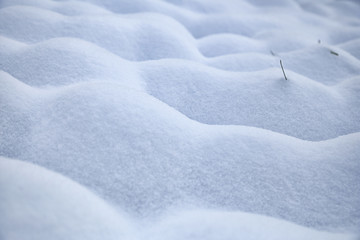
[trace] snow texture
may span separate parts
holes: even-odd
[[[0,239],[271,239],[358,239],[360,226],[360,16],[359,1],[257,0],[145,0],[1,0],[0,5]],[[285,80],[279,64],[281,58],[288,80]]]
[[[16,160],[1,158],[0,165],[1,169],[0,182],[1,197],[0,210],[1,216],[0,221],[1,239],[111,239],[124,239],[129,237],[132,227],[125,219],[120,217],[112,207],[108,204],[83,187],[73,181],[53,172],[32,164]]]

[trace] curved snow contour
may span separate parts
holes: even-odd
[[[360,122],[355,120],[360,118],[360,111],[359,107],[360,93],[356,81],[349,81],[345,90],[341,83],[332,87],[324,85],[291,71],[286,71],[290,79],[286,81],[281,75],[281,70],[276,68],[248,73],[223,71],[187,61],[179,60],[160,60],[153,62],[145,62],[139,65],[148,92],[162,101],[168,104],[192,119],[206,124],[237,125],[255,126],[307,140],[323,140],[360,131]]]
[[[125,87],[147,92],[196,121],[208,124],[244,125],[262,128],[307,140],[323,140],[360,131],[360,122],[353,120],[360,117],[360,111],[356,111],[360,105],[355,103],[360,100],[358,91],[345,91],[340,87],[342,80],[336,85],[328,86],[304,77],[286,69],[290,81],[285,81],[281,75],[281,69],[275,68],[252,72],[234,72],[224,71],[201,64],[183,60],[166,59],[136,63],[127,61],[92,43],[74,38],[56,38],[32,45],[27,45],[2,37],[5,47],[0,50],[0,67],[23,82],[33,86],[54,86],[98,79],[102,81],[114,81],[121,84]],[[242,56],[228,55],[227,59],[238,59],[230,62],[235,64],[252,65],[245,61],[247,55]],[[250,59],[258,62],[262,59],[272,58],[262,54],[256,55],[252,54]],[[315,52],[321,51],[333,58],[343,58],[332,55],[326,48],[317,47]],[[268,67],[275,67],[278,63],[274,57]],[[289,67],[300,65],[300,63],[288,61]],[[213,58],[213,64],[223,63],[216,61],[220,58]],[[349,78],[357,74],[355,72],[345,75]],[[349,69],[356,69],[356,60],[353,66],[349,65]],[[353,98],[358,99],[353,103],[349,102]],[[224,64],[230,69],[232,64]],[[354,111],[349,111],[347,107],[352,107]],[[314,68],[308,72],[318,71]],[[263,60],[264,65],[268,60]]]
[[[135,225],[131,225],[117,214],[116,210],[78,184],[58,174],[32,164],[16,160],[0,157],[0,184],[1,198],[0,205],[0,236],[4,239],[39,239],[77,239],[138,239],[165,240],[172,239],[176,240],[207,239],[240,239],[244,238],[267,239],[269,235],[275,236],[279,239],[319,239],[336,240],[355,239],[351,236],[343,234],[331,234],[301,227],[291,223],[259,215],[237,212],[223,212],[207,210],[187,211],[175,214],[171,213],[157,221],[143,226],[139,224],[137,228],[142,230],[135,232]]]
[[[239,212],[228,212],[205,210],[198,210],[194,211],[187,211],[174,214],[170,214],[155,225],[150,225],[150,230],[145,231],[147,239],[152,240],[193,240],[204,239],[211,240],[222,239],[226,240],[235,239],[245,239],[268,240],[269,238],[280,240],[301,240],[306,239],[329,240],[356,240],[356,236],[315,231],[292,223],[277,219],[254,214]]]
[[[130,234],[133,235],[131,228],[127,221],[118,215],[115,209],[86,189],[73,181],[58,174],[32,164],[16,160],[0,157],[0,233],[1,239],[60,239],[102,239],[107,240],[114,239],[130,239]]]
[[[187,2],[183,8],[178,3],[150,2],[143,8],[135,9],[133,14],[119,15],[109,11],[101,14],[81,14],[69,16],[57,13],[55,5],[64,6],[71,3],[59,2],[43,3],[44,7],[52,10],[45,10],[30,1],[28,6],[11,6],[0,9],[0,30],[5,47],[0,48],[0,68],[26,83],[35,86],[70,84],[76,82],[98,79],[106,81],[116,81],[134,89],[143,90],[146,84],[149,93],[194,120],[208,124],[244,125],[262,128],[307,140],[324,140],[360,131],[359,114],[359,104],[350,105],[348,99],[355,97],[359,98],[360,94],[356,93],[352,96],[338,88],[338,84],[360,75],[360,61],[354,56],[353,47],[334,47],[325,43],[326,38],[318,45],[315,40],[303,42],[319,28],[313,29],[314,22],[326,28],[325,35],[333,31],[338,32],[338,24],[332,21],[328,22],[307,12],[310,18],[305,20],[300,7],[293,2],[284,5],[293,10],[297,15],[301,15],[301,21],[294,19],[278,9],[285,17],[290,18],[289,23],[280,23],[269,16],[273,13],[243,4],[253,14],[262,16],[257,19],[250,16],[230,18],[222,11],[230,11],[229,5],[225,4],[221,6],[213,2],[204,7],[199,1],[196,7]],[[291,40],[301,43],[288,44],[273,28],[262,30],[264,20],[270,19],[271,25],[283,29],[291,29],[290,24],[311,26],[308,35]],[[247,36],[227,28],[228,32],[217,32],[223,25],[240,28],[249,19],[255,35]],[[203,28],[212,34],[197,40],[190,34],[196,28],[199,35]],[[116,2],[108,1],[102,5],[120,10],[125,1]],[[284,66],[289,78],[288,82],[284,81],[279,65],[279,57],[283,58]],[[191,5],[196,9],[201,9],[217,13],[207,14],[196,11],[191,14],[183,10]],[[353,34],[355,26],[346,29],[348,38],[342,40],[359,39]],[[273,46],[273,42],[280,43],[290,49]],[[37,44],[25,45],[10,38]],[[145,60],[155,60],[139,63],[126,61],[125,59],[138,61]],[[186,24],[189,19],[195,20],[192,27]],[[160,13],[140,13],[146,9]],[[218,26],[206,25],[221,20]],[[226,71],[208,68],[199,64],[203,64]],[[199,49],[207,56],[215,56],[210,58],[203,57]],[[12,5],[7,1],[3,6]],[[179,58],[189,60],[184,63]]]
[[[0,39],[6,47],[0,49],[0,68],[25,83],[31,86],[53,86],[64,85],[79,82],[100,79],[103,81],[115,81],[127,87],[139,90],[144,89],[144,85],[137,72],[136,66],[114,54],[92,43],[76,38],[54,38],[36,44],[28,45],[8,39],[4,37],[0,37]]]
[[[283,219],[314,228],[335,231],[358,231],[360,224],[360,168],[359,164],[360,126],[360,65],[358,41],[360,37],[360,5],[357,1],[259,0],[146,0],[1,0],[0,6],[0,155],[36,163],[63,174],[84,185],[120,208],[140,217],[144,222],[157,217],[174,206],[196,206],[256,213]],[[279,64],[281,58],[289,81],[284,80]],[[324,140],[319,143],[302,140]],[[36,196],[42,193],[33,191]]]
[[[24,6],[13,6],[0,9],[0,35],[20,41],[34,43],[50,39],[50,38],[65,37],[79,38],[93,43],[123,58],[136,61],[166,58],[182,58],[186,59],[197,60],[202,57],[195,45],[195,40],[183,26],[173,19],[167,16],[153,13],[148,13],[125,15],[108,14],[96,15],[66,16],[55,12],[34,7]]]
[[[360,218],[354,213],[359,212],[359,197],[360,168],[358,158],[360,151],[358,147],[360,143],[359,133],[321,142],[309,142],[268,131],[249,127],[204,125],[189,119],[160,101],[142,92],[127,89],[115,82],[85,82],[54,89],[42,90],[31,88],[9,77],[1,84],[7,88],[1,93],[2,114],[6,118],[1,118],[0,131],[4,133],[0,141],[0,154],[36,163],[63,174],[87,186],[124,209],[140,216],[156,214],[177,203],[202,204],[209,206],[259,213],[281,218],[308,226],[329,229],[339,227],[350,228],[359,224]]]

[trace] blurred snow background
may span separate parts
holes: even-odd
[[[359,1],[343,0],[308,1],[304,0],[228,0],[224,1],[206,0],[89,0],[85,1],[47,0],[1,0],[0,5],[0,239],[261,239],[357,239],[360,227],[360,6]],[[281,58],[288,80],[284,79],[279,63]]]

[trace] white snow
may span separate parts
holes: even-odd
[[[16,160],[12,160],[1,157],[0,166],[1,170],[0,181],[0,189],[1,193],[0,210],[1,215],[0,222],[0,233],[1,239],[104,239],[125,239],[129,237],[133,227],[123,218],[119,216],[114,208],[77,183],[58,174],[32,164]]]
[[[1,0],[0,8],[0,239],[273,239],[357,239],[360,233],[360,44],[360,5],[358,1],[258,0],[225,0],[116,0]],[[288,80],[285,80],[279,64],[281,58]]]
[[[159,240],[168,239],[180,240],[185,239],[191,240],[204,239],[212,240],[219,239],[239,239],[257,240],[280,239],[291,239],[295,240],[310,239],[327,240],[344,239],[356,239],[351,235],[326,233],[308,229],[291,223],[276,219],[253,214],[238,212],[230,212],[208,211],[199,210],[197,211],[186,211],[180,214],[173,214],[160,222],[160,224],[152,228],[146,238]]]
[[[1,157],[0,166],[1,170],[0,181],[1,198],[0,205],[0,227],[1,239],[78,239],[161,239],[240,239],[244,238],[251,239],[268,239],[269,234],[273,235],[274,239],[302,239],[306,238],[327,239],[355,239],[354,236],[342,234],[334,234],[316,231],[283,221],[253,214],[237,212],[201,211],[187,211],[179,213],[173,212],[159,222],[144,225],[139,222],[137,227],[131,218],[120,212],[72,180],[33,164]],[[278,228],[285,228],[285,231],[273,231]],[[136,232],[135,227],[143,229]],[[257,229],[260,225],[262,230]]]

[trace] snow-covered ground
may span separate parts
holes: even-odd
[[[0,239],[105,239],[167,240],[216,239],[359,239],[360,232],[360,2],[354,0],[118,0],[0,0]],[[287,81],[279,65],[281,58]]]

